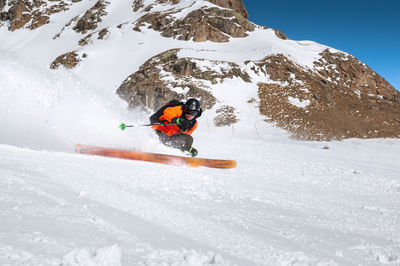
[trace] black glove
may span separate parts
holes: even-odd
[[[190,152],[192,157],[194,157],[198,155],[198,153],[197,149],[193,148],[195,147],[190,147],[189,152]]]
[[[178,125],[180,129],[185,130],[189,129],[190,125],[190,121],[184,118],[174,118],[170,121],[173,123],[177,123],[175,124]]]

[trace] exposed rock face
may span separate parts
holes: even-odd
[[[31,20],[31,16],[29,11],[22,0],[16,2],[9,10],[8,12],[10,21],[10,29],[13,30],[18,29],[22,27]]]
[[[389,83],[367,66],[359,61],[355,58],[341,53],[330,53],[327,49],[321,54],[322,58],[318,61],[314,63],[319,74],[327,79],[327,80],[332,82],[337,89],[349,89],[352,91],[359,91],[363,94],[381,96],[387,100],[395,100],[394,97],[399,94]]]
[[[223,83],[225,79],[235,77],[239,78],[244,82],[252,82],[250,76],[267,77],[268,82],[259,82],[260,112],[268,117],[270,121],[291,132],[294,137],[311,140],[328,140],[348,138],[395,137],[400,137],[400,94],[389,84],[385,80],[355,58],[343,53],[332,53],[327,50],[320,54],[321,58],[314,63],[314,69],[309,69],[296,64],[281,54],[269,56],[259,61],[248,61],[246,66],[241,67],[232,62],[214,61],[185,57],[180,59],[177,55],[180,49],[173,49],[154,57],[144,64],[138,71],[127,78],[117,91],[120,97],[128,101],[130,107],[145,106],[151,109],[157,109],[167,101],[174,98],[201,97],[203,106],[210,108],[216,103],[216,99],[208,92],[214,84]],[[225,126],[238,122],[233,106],[226,105],[217,109],[214,123],[218,126]]]
[[[260,111],[281,127],[291,131],[294,136],[302,139],[319,140],[326,140],[352,138],[400,137],[400,94],[389,84],[385,80],[355,58],[341,53],[332,53],[324,51],[320,60],[315,63],[316,72],[305,69],[295,64],[282,55],[270,56],[257,63],[261,70],[265,70],[271,79],[279,83],[275,84],[259,83]]]
[[[10,1],[8,3],[9,7],[8,11],[0,13],[0,21],[9,21],[10,23],[9,29],[12,31],[25,27],[33,30],[48,23],[51,15],[68,9],[68,5],[63,1],[59,1],[59,3],[53,4],[55,3],[50,4],[44,1],[34,0],[35,1],[22,0]],[[7,1],[3,0],[0,0],[0,9],[4,8]]]
[[[225,99],[219,100],[213,96],[213,90],[226,80],[236,78],[235,82],[253,83],[258,89],[259,99],[251,99],[253,103],[259,103],[260,112],[277,125],[288,130],[297,138],[315,140],[327,140],[349,138],[400,137],[400,93],[366,65],[361,63],[355,58],[344,53],[335,53],[325,49],[311,68],[299,65],[283,55],[279,54],[270,55],[261,60],[248,62],[239,65],[232,62],[178,56],[180,49],[171,49],[151,58],[121,84],[117,91],[118,95],[129,103],[129,107],[145,107],[155,110],[171,99],[200,98],[204,109],[210,109],[215,106],[215,126],[226,126],[238,122],[237,110]],[[87,56],[82,51],[90,49],[88,45],[99,40],[107,40],[109,35],[122,28],[123,34],[133,34],[128,27],[140,32],[145,27],[158,31],[164,37],[187,41],[192,40],[196,42],[227,42],[232,38],[242,38],[255,29],[255,25],[247,20],[248,15],[242,0],[207,0],[207,2],[184,1],[179,6],[180,0],[158,0],[152,1],[136,0],[132,2],[132,13],[135,20],[121,22],[116,28],[102,28],[98,26],[106,14],[106,8],[109,3],[105,0],[88,2],[91,8],[79,14],[73,14],[60,32],[56,32],[53,39],[57,40],[64,33],[72,30],[82,35],[75,50],[57,57],[51,64],[52,70],[61,67],[74,68]],[[26,29],[35,29],[49,22],[52,14],[68,10],[73,4],[82,0],[0,0],[0,26],[9,25],[9,30]],[[285,41],[288,36],[276,29],[275,35]],[[136,21],[138,13],[143,16]],[[248,89],[253,85],[245,84]],[[186,49],[183,54],[189,54]]]
[[[220,6],[226,8],[232,9],[240,13],[244,18],[248,19],[248,13],[244,4],[242,0],[207,0],[212,3]]]
[[[161,32],[162,36],[175,38],[181,40],[192,40],[197,42],[201,42],[209,40],[215,42],[225,42],[229,41],[229,36],[235,38],[248,36],[246,32],[254,30],[255,26],[239,13],[237,11],[215,8],[202,8],[191,12],[182,20],[174,20],[170,13],[163,13],[159,12],[149,13],[141,17],[133,30],[140,31],[140,27],[148,23],[150,28]]]
[[[165,4],[169,3],[170,4],[176,4],[180,2],[180,0],[156,0],[156,3]]]
[[[180,2],[179,0],[158,0],[153,4],[146,7],[144,11],[147,12],[136,24],[135,30],[140,30],[140,27],[147,23],[151,24],[152,29],[162,32],[162,36],[176,38],[180,40],[193,40],[197,42],[210,40],[216,42],[228,42],[230,37],[236,38],[248,36],[246,32],[254,30],[254,25],[247,20],[248,16],[245,6],[241,0],[210,0],[209,2],[231,10],[216,8],[202,8],[194,11],[189,14],[182,20],[176,20],[169,15],[182,11],[173,9],[166,12],[150,12],[153,7],[157,4],[176,4]],[[10,7],[9,10],[0,13],[0,21],[10,21],[10,30],[14,31],[23,27],[27,27],[33,30],[49,22],[51,15],[68,9],[71,4],[82,0],[74,0],[70,1],[62,0],[55,1],[25,0],[13,0],[8,3]],[[98,24],[102,21],[102,17],[106,15],[105,8],[109,2],[103,0],[99,0],[96,4],[80,17],[73,28],[77,32],[85,34],[89,31],[96,30]],[[143,0],[137,0],[133,2],[133,10],[137,11],[144,6]],[[0,10],[6,6],[7,0],[0,0]]]
[[[143,8],[144,7],[143,0],[135,0],[133,3],[133,11],[136,12],[141,8]]]
[[[66,53],[58,57],[51,63],[50,68],[52,69],[56,69],[61,65],[69,69],[71,69],[75,67],[81,60],[79,57],[79,56],[76,51],[71,51],[73,52]]]
[[[275,32],[276,36],[280,38],[280,39],[287,40],[288,38],[286,35],[279,30],[275,30]]]
[[[2,10],[6,4],[6,0],[0,0],[0,10]]]
[[[64,0],[52,1],[48,1],[34,0],[32,1],[26,0],[9,1],[10,8],[5,12],[0,12],[0,21],[10,21],[10,30],[14,31],[21,28],[26,27],[33,30],[49,22],[51,15],[59,12],[68,10],[73,3],[79,2],[82,0],[74,0],[68,1]],[[89,30],[96,29],[98,23],[102,20],[102,16],[106,15],[105,11],[105,7],[108,2],[101,0],[96,3],[94,7],[90,9],[78,20],[77,25],[73,28],[78,32],[85,33]],[[0,10],[4,8],[7,1],[5,0],[0,0]]]
[[[138,71],[128,77],[117,90],[118,95],[129,103],[129,108],[145,106],[151,109],[155,110],[161,107],[168,101],[172,99],[182,99],[192,97],[201,98],[201,104],[205,109],[209,109],[215,104],[216,100],[209,91],[204,89],[204,84],[196,83],[185,77],[200,75],[204,74],[196,67],[196,64],[187,59],[178,59],[177,54],[180,49],[173,49],[160,54],[152,58],[142,65]],[[169,79],[164,79],[172,75],[174,78],[174,82]]]
[[[241,14],[244,18],[248,19],[248,13],[244,4],[242,0],[206,0],[214,4],[224,8],[228,8],[236,11]],[[135,0],[133,4],[133,9],[135,12],[144,7],[144,1],[142,0]],[[163,4],[169,3],[170,4],[177,4],[182,1],[180,0],[156,0],[156,3]],[[146,11],[150,11],[151,10],[153,6],[152,5],[148,7],[147,7]]]
[[[109,2],[103,1],[105,0],[100,0],[80,18],[77,23],[73,29],[77,32],[84,34],[88,32],[87,31],[96,29],[98,24],[102,21],[102,17],[106,15],[105,9],[108,3]]]
[[[108,28],[103,28],[103,29],[87,34],[85,37],[78,41],[78,43],[80,46],[84,46],[88,45],[88,44],[93,42],[93,39],[97,36],[96,40],[101,40],[106,39],[109,32]]]

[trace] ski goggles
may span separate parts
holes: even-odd
[[[184,113],[192,116],[196,116],[198,112],[197,110],[192,110],[188,108],[185,108],[184,111]]]

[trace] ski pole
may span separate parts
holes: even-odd
[[[154,124],[150,124],[138,125],[136,126],[159,126],[172,125],[176,125],[176,123],[152,123]],[[120,129],[124,131],[126,128],[131,127],[135,127],[135,125],[127,125],[123,123],[121,123],[120,128]]]

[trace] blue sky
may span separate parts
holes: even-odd
[[[249,20],[257,24],[280,30],[293,40],[311,40],[349,53],[368,65],[397,89],[400,90],[400,0],[316,0],[264,0],[260,1],[252,0],[243,0],[249,14]]]

